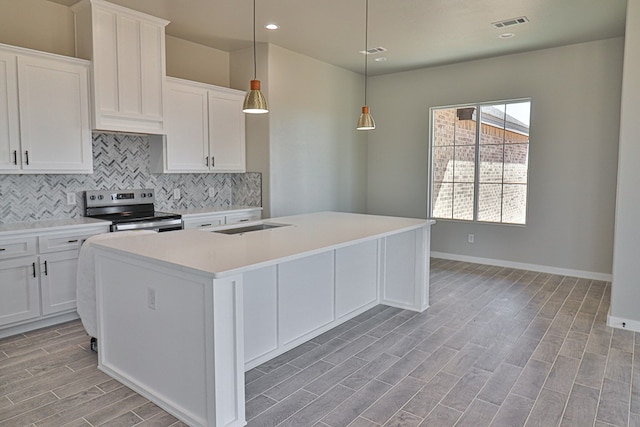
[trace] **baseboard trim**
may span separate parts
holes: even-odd
[[[559,275],[575,277],[608,282],[612,281],[612,275],[603,273],[569,269],[533,264],[522,263],[502,260],[462,255],[441,252],[431,251],[431,257],[444,259],[482,264],[503,267],[519,269]]]
[[[623,318],[615,317],[608,314],[607,319],[607,326],[621,329],[630,330],[636,332],[640,332],[640,321],[627,319]]]

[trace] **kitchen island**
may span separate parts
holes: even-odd
[[[430,220],[327,212],[271,219],[243,226],[252,226],[244,230],[205,229],[187,230],[111,240],[95,244],[99,341],[99,368],[192,426],[241,426],[245,424],[244,403],[244,372],[348,320],[378,304],[423,312],[428,306]]]

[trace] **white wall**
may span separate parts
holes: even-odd
[[[367,153],[366,136],[355,130],[361,102],[361,76],[354,73],[270,44],[269,53],[269,80],[271,167],[271,216],[278,216],[326,210],[361,212],[365,210]]]
[[[41,0],[0,0],[0,43],[69,56],[74,56],[75,51],[74,32],[74,16],[70,8],[52,2]]]
[[[624,57],[623,88],[621,109],[617,198],[612,293],[610,320],[612,326],[620,326],[624,320],[633,330],[640,331],[640,310],[638,309],[640,300],[640,191],[640,81],[638,77],[640,73],[640,5],[638,1],[629,1],[627,5],[627,15]]]
[[[371,106],[378,127],[369,137],[367,212],[375,214],[427,217],[427,197],[429,108],[433,106],[526,97],[532,97],[528,225],[524,227],[439,221],[432,229],[432,251],[587,272],[611,274],[623,42],[622,38],[600,41],[370,78]],[[475,244],[467,243],[467,233],[475,233]]]
[[[247,116],[247,170],[263,172],[263,204],[265,215],[270,217],[325,210],[360,212],[365,211],[367,152],[366,135],[355,130],[362,100],[362,76],[273,45],[259,47],[258,74],[271,111],[266,115],[256,117]],[[253,73],[251,49],[231,54],[231,87],[245,89]]]
[[[185,40],[166,35],[166,59],[167,75],[174,77],[211,84],[225,87],[229,87],[230,82],[229,73],[229,53]]]

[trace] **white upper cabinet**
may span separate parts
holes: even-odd
[[[151,146],[152,171],[160,173],[218,172],[237,173],[246,171],[245,150],[245,120],[242,108],[245,92],[173,78],[167,78],[166,87],[166,136],[153,138]]]
[[[245,151],[246,147],[245,140],[245,116],[242,110],[245,94],[244,92],[221,89],[209,90],[209,123],[210,135],[209,140],[210,146],[211,170],[215,172],[246,172]]]
[[[92,173],[92,143],[89,113],[89,90],[88,83],[89,65],[87,61],[2,45],[0,49],[0,173]]]
[[[93,95],[94,99],[93,118],[93,128],[99,130],[150,133],[162,134],[165,130],[164,121],[165,113],[164,109],[165,51],[165,27],[168,21],[135,11],[100,0],[84,0],[72,7],[75,14],[76,28],[76,52],[79,57],[93,61]]]
[[[18,170],[20,167],[18,161],[18,156],[20,150],[18,112],[17,83],[16,62],[17,58],[14,53],[6,52],[0,50],[0,170]]]
[[[208,90],[199,86],[167,81],[166,86],[167,113],[166,122],[166,172],[209,172],[209,130],[208,107]]]

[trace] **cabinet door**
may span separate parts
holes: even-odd
[[[40,315],[39,303],[38,282],[36,275],[36,257],[25,257],[3,261],[0,261],[0,325],[4,325],[20,321],[36,318]]]
[[[164,128],[165,33],[164,28],[168,22],[164,20],[104,2],[91,2],[92,14],[87,13],[85,4],[80,3],[74,9],[76,16],[76,39],[79,55],[85,58],[94,60],[94,112],[95,128],[101,130],[124,131],[150,133],[163,133]],[[93,39],[93,51],[83,39],[88,37]],[[91,25],[87,24],[86,20],[91,20]]]
[[[75,309],[76,307],[76,278],[77,272],[78,250],[72,250],[53,253],[40,257],[40,271],[42,298],[42,310],[44,315]]]
[[[88,68],[83,64],[56,59],[22,56],[18,56],[19,113],[21,142],[22,146],[23,170],[34,172],[86,173],[92,173],[92,147],[91,128],[89,120]]]
[[[244,96],[239,94],[211,91],[209,95],[209,124],[210,140],[211,170],[215,172],[246,172],[245,149],[245,119],[242,107]]]
[[[208,160],[209,152],[209,141],[207,93],[206,89],[179,83],[167,82],[167,103],[166,126],[167,130],[166,145],[166,170],[170,172],[207,172],[209,168]]]
[[[17,83],[16,66],[16,55],[5,52],[0,52],[0,170],[16,170],[20,168],[20,155],[18,117]]]

